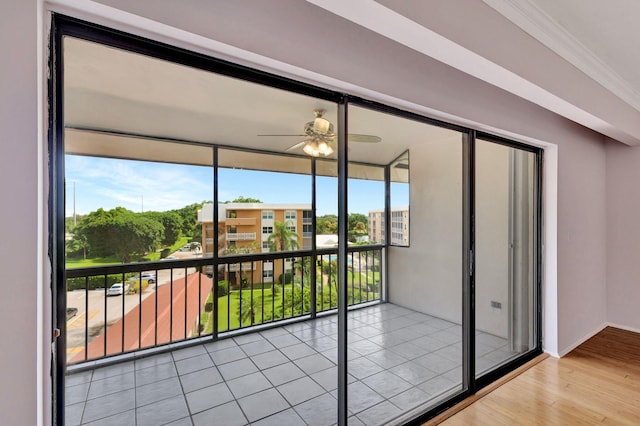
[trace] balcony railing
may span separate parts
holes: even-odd
[[[290,252],[245,254],[217,258],[201,258],[87,268],[68,269],[66,273],[67,285],[67,307],[78,309],[67,321],[67,362],[73,364],[205,336],[216,339],[236,331],[250,328],[254,326],[298,318],[303,319],[315,317],[319,313],[336,309],[338,300],[337,283],[337,249],[327,249],[314,252],[310,250]],[[380,300],[381,284],[382,246],[348,247],[347,288],[348,305],[352,306]],[[114,283],[122,283],[122,291],[116,291],[118,287],[112,287]]]
[[[251,226],[256,225],[257,222],[256,218],[225,218],[225,225],[228,226]]]
[[[250,233],[226,233],[226,240],[229,241],[238,241],[255,240],[256,238],[256,234],[257,233],[254,232]]]

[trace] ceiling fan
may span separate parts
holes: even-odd
[[[331,155],[334,151],[336,140],[336,135],[333,124],[328,120],[323,117],[325,109],[317,109],[313,111],[315,119],[304,124],[303,130],[304,134],[260,134],[257,136],[267,136],[288,137],[292,136],[299,137],[305,137],[304,140],[290,147],[285,151],[290,151],[302,148],[306,154],[316,157],[320,155],[326,156]],[[381,141],[381,138],[377,136],[360,134],[348,134],[348,140],[351,142],[356,142],[377,143]]]

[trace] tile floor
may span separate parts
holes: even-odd
[[[69,375],[66,379],[66,425],[134,425],[138,426],[179,425],[334,425],[337,417],[337,316],[331,316],[190,347]],[[453,323],[391,304],[382,304],[349,312],[348,389],[350,425],[370,425],[394,423],[394,418],[420,405],[434,402],[445,393],[461,385],[461,327]],[[477,331],[477,366],[481,371],[513,356],[507,349],[506,340]]]

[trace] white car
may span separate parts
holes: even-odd
[[[135,284],[138,280],[142,279],[143,281],[147,281],[148,284],[152,285],[156,282],[156,277],[155,273],[149,272],[142,272],[142,274],[137,273],[133,276],[129,278],[128,277],[129,285],[131,285]]]
[[[107,296],[112,296],[123,295],[126,289],[124,284],[122,283],[114,283],[107,291]]]

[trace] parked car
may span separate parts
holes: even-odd
[[[136,276],[135,279],[141,278],[143,280],[147,280],[150,285],[154,284],[155,282],[156,277],[155,273],[149,272],[143,272],[141,275],[141,277]]]
[[[124,284],[122,283],[114,283],[107,291],[107,296],[112,296],[123,295],[126,289]]]
[[[66,310],[66,314],[67,320],[68,320],[77,314],[78,310],[77,308],[73,307],[68,307]]]

